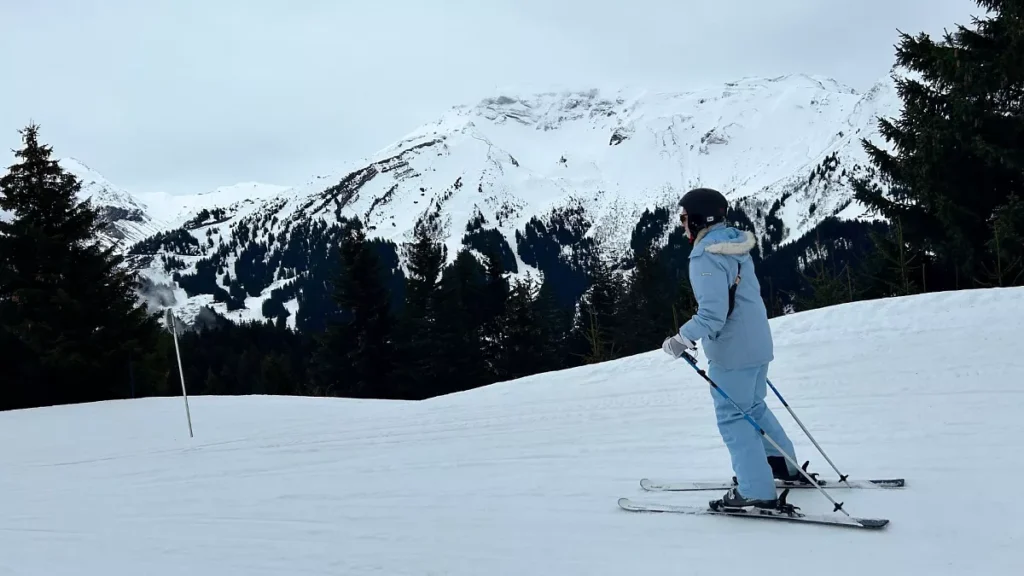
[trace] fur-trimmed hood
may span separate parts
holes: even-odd
[[[698,304],[697,312],[680,328],[680,334],[694,342],[700,340],[711,370],[721,368],[726,370],[747,369],[762,369],[774,359],[774,345],[763,299],[753,260],[749,253],[756,244],[756,234],[718,223],[697,238],[690,255],[688,275],[693,294]]]
[[[723,223],[700,231],[695,241],[690,257],[698,256],[705,251],[715,254],[734,256],[741,256],[750,252],[756,245],[756,239],[753,233],[749,231],[743,231],[730,227],[726,227]]]

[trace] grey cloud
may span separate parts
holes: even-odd
[[[587,0],[454,0],[432,3],[408,0],[270,2],[266,0],[61,0],[26,2],[0,1],[0,144],[5,151],[19,146],[17,129],[34,119],[59,155],[77,156],[119,185],[133,191],[197,192],[245,180],[295,184],[379,149],[454,105],[494,95],[504,86],[583,87],[629,84],[657,89],[686,89],[748,76],[800,72],[828,75],[863,91],[891,67],[897,31],[940,33],[980,12],[970,0],[871,0],[836,2],[816,0]]]

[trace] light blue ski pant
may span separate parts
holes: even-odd
[[[745,498],[762,499],[775,499],[777,494],[771,469],[767,461],[767,456],[782,456],[743,416],[736,408],[717,391],[708,387],[713,397],[718,428],[730,454],[733,470],[737,478],[739,494]],[[784,450],[796,460],[793,444],[774,415],[765,403],[768,364],[742,369],[724,369],[711,362],[707,375],[774,440]],[[794,474],[798,471],[787,462],[790,472]]]

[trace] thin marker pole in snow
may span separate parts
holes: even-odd
[[[774,392],[780,401],[803,431],[841,479],[839,481],[849,484],[847,480],[848,476],[841,473],[836,466],[824,451],[809,431],[804,425],[776,388],[770,381],[766,379],[768,385]]]
[[[698,367],[694,358],[684,351],[682,355],[695,371],[703,378],[737,410],[741,413],[748,422],[759,432],[761,436],[769,441],[806,479],[834,505],[834,511],[840,511],[849,518],[850,514],[842,507],[843,503],[838,503],[811,477],[802,469],[792,456],[785,452],[757,423],[754,419],[733,400],[708,376],[704,370]]]
[[[182,388],[190,438],[194,436],[192,428],[186,388],[185,383],[177,336],[176,324],[174,316],[171,310],[167,308],[165,316],[169,327],[173,335],[177,360]]]

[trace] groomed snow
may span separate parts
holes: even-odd
[[[181,398],[126,401],[0,413],[0,495],[0,574],[295,575],[383,574],[590,575],[664,574],[995,575],[1023,574],[1024,502],[1016,487],[1023,470],[1024,363],[1017,334],[1024,323],[1024,289],[1000,289],[937,294],[848,305],[773,319],[777,358],[770,376],[840,468],[858,478],[905,476],[905,490],[832,492],[855,515],[890,517],[891,525],[879,532],[727,518],[632,514],[616,508],[617,497],[696,504],[720,495],[716,492],[677,494],[642,493],[639,478],[716,480],[730,477],[728,457],[714,424],[709,389],[689,367],[656,351],[615,362],[533,377],[419,403],[276,397],[192,397],[194,440],[188,437]],[[775,398],[769,400],[805,458],[828,479],[832,472]],[[814,490],[791,494],[790,501],[816,513],[832,509]]]

